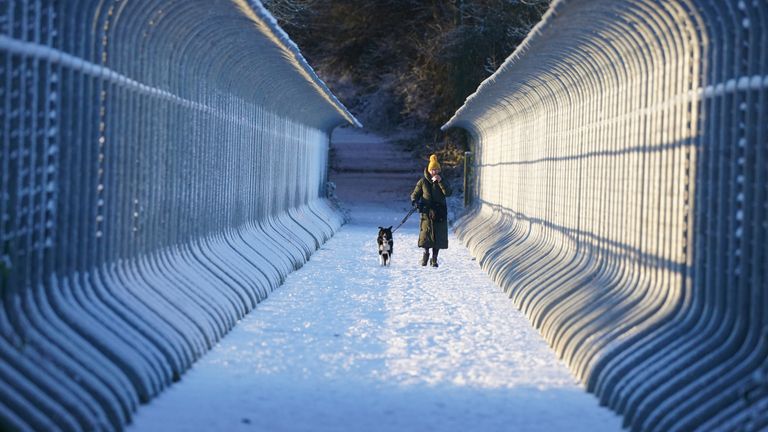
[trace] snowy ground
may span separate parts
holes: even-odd
[[[404,201],[386,200],[353,203],[353,220],[238,325],[223,341],[201,360],[178,383],[140,410],[130,431],[556,431],[620,431],[620,418],[598,405],[597,400],[582,389],[523,316],[480,268],[453,236],[450,249],[441,252],[441,268],[419,267],[420,250],[416,249],[417,217],[413,217],[396,235],[393,267],[379,267],[375,241],[377,225],[396,225],[405,213]]]

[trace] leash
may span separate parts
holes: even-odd
[[[393,233],[399,229],[400,227],[404,225],[404,224],[407,220],[417,209],[417,207],[413,207],[406,215],[398,226],[392,231]]]

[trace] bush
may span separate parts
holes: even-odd
[[[416,137],[405,144],[410,145],[424,158],[431,152],[436,152],[451,164],[460,164],[467,146],[466,135],[458,132],[441,133],[438,128],[446,122],[483,80],[493,73],[524,38],[546,9],[548,0],[458,0],[434,2],[419,0],[268,0],[263,3],[274,13],[281,25],[301,48],[305,56],[342,102],[371,130],[385,134],[398,130],[414,130]]]

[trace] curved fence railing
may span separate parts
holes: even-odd
[[[768,237],[768,2],[747,0],[557,0],[523,45],[487,80],[444,127],[464,127],[473,133],[476,152],[475,202],[456,230],[487,270],[600,401],[623,415],[632,430],[760,430],[768,427]]]
[[[343,221],[321,196],[325,182],[329,132],[335,125],[357,122],[320,81],[292,43],[260,4],[239,0],[113,0],[0,0],[0,276],[0,430],[121,430],[136,408],[179,378],[186,369],[339,228]]]

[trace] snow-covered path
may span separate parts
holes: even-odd
[[[244,319],[216,348],[197,363],[183,379],[139,412],[131,431],[425,431],[429,430],[452,431],[608,431],[620,429],[620,419],[597,405],[596,399],[582,390],[536,332],[456,240],[441,256],[442,266],[437,269],[418,266],[420,252],[415,246],[417,234],[415,217],[395,235],[395,259],[391,268],[379,268],[375,247],[375,226],[395,223],[402,216],[388,208],[370,206],[353,209],[354,222],[346,226],[281,287]]]
[[[452,235],[449,249],[440,252],[440,269],[417,265],[422,251],[417,248],[418,214],[395,234],[394,261],[390,268],[379,267],[375,241],[378,226],[397,225],[407,211],[408,194],[418,176],[419,165],[382,138],[342,129],[335,136],[336,168],[331,177],[338,185],[339,196],[351,207],[352,220],[281,286],[243,320],[214,349],[194,365],[180,381],[139,411],[130,432],[165,431],[620,431],[620,419],[587,394],[522,315]],[[391,172],[382,172],[384,166],[394,167]]]

